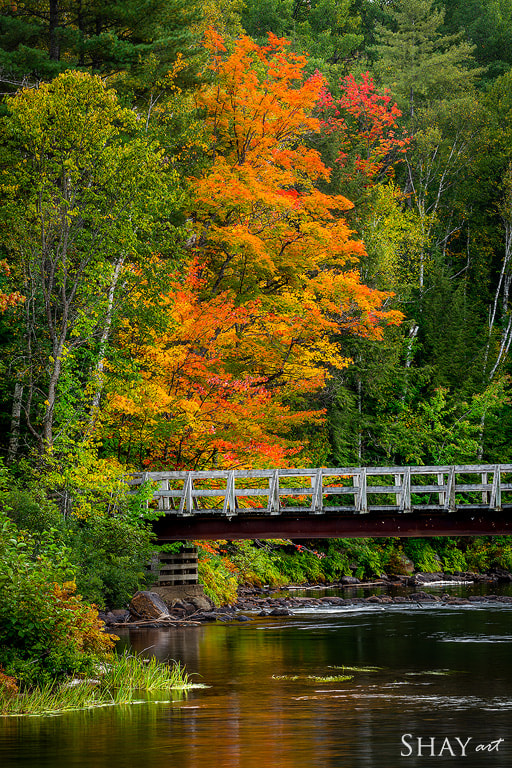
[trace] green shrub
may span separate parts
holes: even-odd
[[[76,564],[76,581],[78,591],[87,599],[95,602],[101,606],[119,607],[127,603],[137,590],[148,585],[153,578],[146,567],[155,549],[154,538],[150,525],[141,520],[135,522],[127,517],[117,514],[80,521],[75,521],[69,524],[67,540],[71,551],[71,557]]]
[[[462,572],[468,570],[468,565],[464,554],[452,541],[451,544],[445,548],[442,556],[444,567],[444,571],[447,573]]]
[[[443,566],[438,555],[428,540],[419,538],[412,538],[407,540],[404,546],[404,552],[414,563],[416,570],[421,572],[434,573],[441,571]]]
[[[221,557],[211,545],[203,543],[199,548],[198,569],[199,581],[203,586],[205,594],[218,606],[235,602],[237,598],[237,593],[238,581],[235,575],[233,567],[229,567],[226,558]]]
[[[155,515],[151,510],[148,514],[145,501],[151,490],[142,488],[140,492],[132,496],[119,492],[115,506],[108,511],[102,496],[95,506],[91,501],[92,491],[89,497],[88,516],[78,516],[72,513],[64,517],[55,503],[47,499],[44,489],[35,484],[29,489],[19,488],[7,470],[0,465],[0,505],[18,528],[27,531],[31,536],[36,552],[39,540],[43,541],[48,530],[67,549],[69,560],[73,562],[77,590],[85,599],[96,603],[101,607],[120,607],[128,602],[136,591],[149,585],[153,577],[146,567],[156,547],[149,519]]]
[[[4,513],[0,511],[0,665],[7,675],[12,675],[24,685],[50,682],[71,674],[90,674],[98,660],[107,656],[113,646],[113,639],[101,631],[102,627],[96,610],[76,595],[68,549],[49,532],[39,542],[25,532],[20,532]]]

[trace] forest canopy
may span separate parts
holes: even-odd
[[[0,79],[3,85],[0,125],[0,238],[1,452],[13,475],[34,482],[68,514],[85,515],[104,497],[94,484],[99,476],[110,491],[129,470],[191,469],[509,461],[512,244],[512,83],[507,41],[512,3],[480,0],[465,5],[434,0],[400,0],[394,3],[365,0],[212,0],[202,5],[179,0],[75,5],[64,2],[14,3],[4,1],[0,21]]]

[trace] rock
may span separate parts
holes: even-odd
[[[366,602],[371,603],[376,603],[380,604],[382,602],[382,598],[378,596],[374,595],[372,595],[366,599]]]
[[[410,595],[410,599],[418,602],[431,601],[438,601],[439,598],[427,593],[423,591],[419,591]]]
[[[247,616],[243,614],[242,614],[236,617],[237,622],[238,621],[241,622],[245,622],[250,621],[250,618]]]
[[[188,602],[192,604],[197,611],[206,611],[207,613],[212,610],[213,606],[213,602],[206,597],[189,597]]]
[[[426,572],[424,573],[416,573],[415,578],[416,582],[421,583],[433,582],[440,581],[444,580],[444,575],[441,573],[434,573]]]
[[[263,610],[258,613],[258,616],[262,617],[266,617],[270,615],[268,611],[264,610]]]
[[[114,617],[116,618],[117,622],[126,622],[128,621],[130,616],[130,612],[128,610],[124,609],[113,609],[111,612]]]
[[[512,582],[512,574],[508,572],[499,570],[496,570],[495,574],[497,579],[498,583],[508,583]]]
[[[137,619],[148,620],[169,618],[169,611],[165,603],[158,594],[148,591],[139,591],[133,597],[130,603],[129,610],[132,615]]]
[[[343,576],[340,581],[341,584],[345,586],[350,585],[356,585],[361,583],[359,579],[355,577],[351,576]]]
[[[275,608],[270,612],[269,616],[287,616],[292,615],[292,613],[288,608],[282,607],[277,607],[279,608]]]

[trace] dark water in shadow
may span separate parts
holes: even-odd
[[[194,690],[180,700],[164,704],[153,702],[129,707],[101,709],[49,718],[26,718],[0,721],[0,766],[124,768],[147,768],[217,766],[224,768],[309,768],[313,766],[348,768],[394,768],[398,766],[443,766],[463,764],[469,768],[508,768],[512,762],[512,610],[509,606],[477,607],[401,607],[310,611],[283,618],[257,619],[251,622],[208,625],[180,630],[142,630],[123,635],[120,646],[130,643],[135,650],[167,659],[178,659],[209,688]],[[479,749],[498,739],[504,739],[492,752]],[[372,671],[348,671],[339,667],[380,667]],[[353,676],[350,680],[318,680],[344,674]],[[466,746],[464,757],[457,736]]]

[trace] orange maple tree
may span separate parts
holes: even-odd
[[[330,369],[349,365],[340,340],[348,333],[379,337],[385,324],[400,322],[400,313],[384,309],[388,295],[362,285],[356,262],[365,255],[363,243],[354,237],[342,214],[352,206],[344,196],[323,194],[318,184],[330,176],[317,151],[305,144],[308,136],[321,130],[321,121],[312,115],[325,83],[320,74],[304,79],[305,58],[288,51],[289,42],[270,35],[268,46],[259,46],[247,36],[240,39],[229,54],[220,35],[210,30],[206,38],[213,78],[197,98],[205,112],[211,164],[196,178],[190,179],[190,217],[194,223],[192,262],[184,278],[177,276],[157,300],[165,320],[155,332],[126,322],[120,333],[122,345],[139,364],[139,379],[111,393],[107,431],[119,446],[130,446],[129,458],[150,467],[225,467],[276,466],[309,460],[299,441],[293,439],[293,430],[301,424],[322,419],[318,410],[301,410],[296,402],[322,387]],[[139,300],[145,301],[143,281]]]

